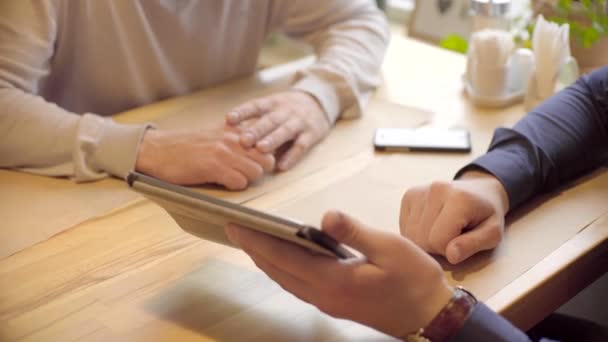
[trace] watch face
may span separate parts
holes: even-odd
[[[453,0],[437,0],[437,5],[439,10],[441,14],[445,14],[450,8],[452,6]]]

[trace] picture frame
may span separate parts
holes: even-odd
[[[430,42],[436,44],[450,34],[456,34],[466,39],[472,31],[473,24],[470,14],[470,0],[416,0],[414,9],[408,25],[408,35],[414,38]]]

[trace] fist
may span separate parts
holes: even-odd
[[[482,172],[473,171],[467,173],[459,180],[448,182],[435,182],[431,184],[412,188],[405,193],[402,199],[400,214],[400,228],[401,234],[413,241],[427,252],[445,256],[450,263],[455,264],[468,258],[478,252],[495,248],[502,240],[504,228],[504,217],[508,209],[508,198],[503,186],[497,179],[490,175]]]
[[[277,163],[278,169],[282,171],[288,170],[301,160],[308,151],[328,134],[330,126],[326,113],[314,97],[306,92],[293,90],[275,94],[247,102],[235,108],[227,114],[226,121],[228,125],[237,126],[246,120],[251,124],[241,133],[240,140],[243,148],[255,148],[264,153],[275,153],[283,146],[288,146],[285,152],[281,154]]]

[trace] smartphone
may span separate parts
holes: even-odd
[[[452,129],[420,128],[416,129],[410,128],[378,128],[375,133],[374,142],[375,149],[379,151],[425,151],[448,152],[471,152],[471,147],[470,135],[467,130],[461,129]]]
[[[164,208],[183,230],[198,237],[234,247],[224,232],[224,227],[230,223],[237,224],[296,244],[314,252],[337,258],[344,259],[355,256],[350,251],[334,239],[317,228],[289,219],[269,214],[197,192],[185,187],[174,185],[149,176],[131,171],[126,180],[130,187]]]

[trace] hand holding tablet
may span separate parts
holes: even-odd
[[[259,211],[203,194],[184,187],[164,182],[155,178],[131,171],[127,179],[129,186],[165,209],[183,230],[198,237],[234,247],[224,232],[224,227],[230,223],[246,227],[296,244],[315,252],[329,256],[343,259],[355,256],[351,252],[332,238],[318,229],[298,222]]]

